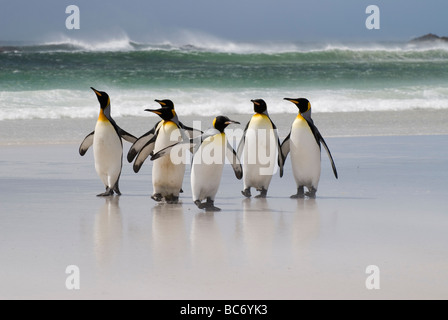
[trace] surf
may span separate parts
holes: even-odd
[[[281,102],[284,97],[293,95],[306,97],[313,102],[314,112],[401,111],[419,109],[448,109],[448,85],[445,80],[448,69],[448,47],[445,43],[416,44],[405,42],[373,43],[340,43],[262,42],[235,42],[203,34],[186,32],[172,37],[137,42],[124,33],[108,38],[78,39],[61,36],[39,43],[14,43],[0,42],[0,120],[83,118],[95,117],[95,103],[87,92],[92,84],[110,92],[115,117],[140,116],[151,100],[165,98],[173,100],[179,113],[184,115],[251,114],[251,99],[264,98],[268,104],[272,114],[290,112],[289,105]]]

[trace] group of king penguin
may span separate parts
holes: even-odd
[[[224,116],[218,116],[213,120],[212,127],[204,132],[186,126],[178,119],[172,100],[154,100],[161,105],[159,109],[148,109],[144,110],[158,115],[161,119],[151,130],[138,138],[120,128],[111,116],[111,102],[107,93],[91,88],[96,95],[100,104],[99,116],[94,131],[85,137],[79,149],[80,156],[84,156],[92,145],[96,172],[104,184],[107,191],[98,195],[103,197],[121,194],[119,187],[119,179],[122,171],[123,149],[122,138],[132,144],[127,155],[128,162],[133,163],[133,169],[137,173],[147,158],[153,161],[152,174],[153,194],[151,198],[158,202],[177,203],[182,189],[186,165],[185,161],[176,161],[169,155],[176,147],[188,149],[192,153],[191,172],[191,188],[193,200],[197,207],[209,211],[221,211],[214,204],[219,187],[226,158],[228,159],[238,180],[243,179],[244,187],[242,194],[246,197],[251,197],[251,187],[260,192],[257,198],[266,198],[269,186],[275,169],[272,165],[266,167],[266,159],[261,160],[258,153],[268,156],[270,165],[277,162],[281,178],[288,154],[291,154],[292,171],[297,185],[297,193],[290,198],[315,198],[321,173],[321,146],[323,145],[329,157],[335,177],[338,178],[336,167],[328,146],[311,118],[311,103],[305,98],[294,99],[284,98],[298,107],[298,114],[292,124],[290,132],[281,144],[277,128],[270,118],[265,101],[261,99],[252,100],[255,113],[245,127],[244,133],[236,152],[227,140],[225,130],[230,124],[241,124]],[[205,161],[202,155],[213,150],[214,157],[213,161]]]

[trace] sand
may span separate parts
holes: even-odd
[[[3,121],[1,126],[0,167],[0,299],[238,299],[264,299],[285,300],[308,299],[448,299],[448,185],[448,151],[447,112],[434,110],[390,113],[326,114],[315,114],[315,121],[328,141],[339,172],[339,180],[333,177],[328,159],[322,154],[322,174],[317,199],[293,200],[288,197],[296,191],[290,161],[286,163],[285,177],[273,177],[267,200],[242,198],[242,181],[236,180],[230,167],[226,166],[216,203],[223,211],[215,213],[204,213],[192,203],[188,168],[185,177],[183,194],[179,205],[160,205],[151,200],[151,164],[146,162],[137,175],[125,161],[121,181],[122,196],[105,199],[94,197],[104,189],[94,169],[92,152],[81,158],[77,151],[82,138],[92,130],[95,120],[34,120],[21,127],[14,121]],[[139,135],[149,129],[155,118],[146,117],[142,119],[116,119],[123,128]],[[68,290],[66,267],[76,265],[79,269],[80,290]],[[380,288],[368,290],[366,267],[378,266]],[[291,116],[275,117],[281,125],[281,137],[285,136]],[[250,115],[235,118],[244,124]]]

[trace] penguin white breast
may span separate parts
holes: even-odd
[[[185,156],[175,154],[171,154],[153,161],[153,169],[152,169],[154,193],[160,193],[163,195],[173,195],[178,196],[182,186],[185,170]],[[163,122],[159,129],[154,149],[154,154],[161,150],[178,142],[182,139],[180,131],[176,124],[170,121],[163,121]]]
[[[226,143],[226,138],[224,133],[219,133],[204,140],[200,147],[194,155],[191,176],[191,182],[193,201],[199,200],[203,200],[210,197],[213,201],[219,188],[225,161]]]
[[[303,185],[317,187],[320,178],[321,166],[321,154],[319,146],[306,120],[299,114],[292,126],[290,138],[290,149],[293,172],[296,181],[298,185]]]
[[[259,188],[263,187],[267,189],[275,169],[277,154],[277,143],[271,122],[267,115],[261,114],[255,114],[252,118],[250,122],[246,133],[244,149],[243,172],[245,187],[252,187]]]
[[[112,188],[118,179],[121,172],[122,162],[122,145],[121,140],[112,124],[107,120],[98,120],[95,129],[93,144],[95,167],[98,174],[105,185]]]

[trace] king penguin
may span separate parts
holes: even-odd
[[[215,198],[219,188],[226,156],[229,161],[238,180],[242,179],[243,173],[241,163],[235,151],[227,140],[224,130],[229,124],[240,124],[239,122],[231,120],[225,116],[218,116],[213,121],[213,127],[209,129],[200,136],[190,140],[181,142],[181,144],[189,143],[190,149],[193,155],[191,174],[191,184],[193,201],[199,208],[208,211],[220,211],[221,209],[214,206]],[[151,160],[156,160],[170,153],[173,148],[177,143],[160,151],[152,156]],[[206,202],[201,201],[206,200]]]
[[[241,159],[244,151],[243,165],[244,179],[244,189],[241,193],[246,197],[251,197],[251,187],[255,188],[261,193],[255,198],[266,198],[269,186],[276,167],[276,161],[279,165],[280,169],[280,177],[283,177],[283,162],[277,128],[269,116],[266,103],[263,99],[252,100],[255,113],[245,128],[244,133],[237,150],[238,157]]]
[[[174,108],[174,103],[170,100],[154,100],[161,105],[161,108],[156,110],[148,109],[144,110],[159,115],[162,119],[148,132],[138,139],[130,149],[127,158],[130,163],[135,159],[133,169],[137,174],[148,156],[180,141],[187,140],[193,136],[194,129],[187,127],[180,122]],[[177,203],[182,187],[185,171],[185,159],[173,162],[171,157],[165,157],[154,162],[152,170],[153,195],[150,197],[158,203],[164,199],[168,203]]]
[[[299,112],[293,124],[290,132],[283,142],[281,146],[283,161],[285,161],[288,153],[291,153],[291,158],[292,168],[297,187],[297,193],[290,198],[303,198],[307,196],[315,199],[321,172],[321,144],[324,146],[330,159],[334,174],[337,180],[338,175],[334,161],[329,149],[325,141],[311,118],[311,104],[307,99],[303,98],[295,99],[285,98],[285,100],[292,102],[298,107]],[[305,194],[304,187],[306,186],[308,190]]]
[[[111,117],[111,110],[110,99],[107,93],[98,91],[93,88],[91,88],[95,93],[100,104],[100,113],[94,131],[87,136],[80,145],[79,152],[81,156],[84,156],[89,148],[93,145],[94,158],[96,171],[106,188],[107,191],[97,196],[110,196],[114,194],[121,195],[119,188],[119,180],[121,173],[122,167],[123,147],[121,138],[133,144],[137,138],[121,129]]]

